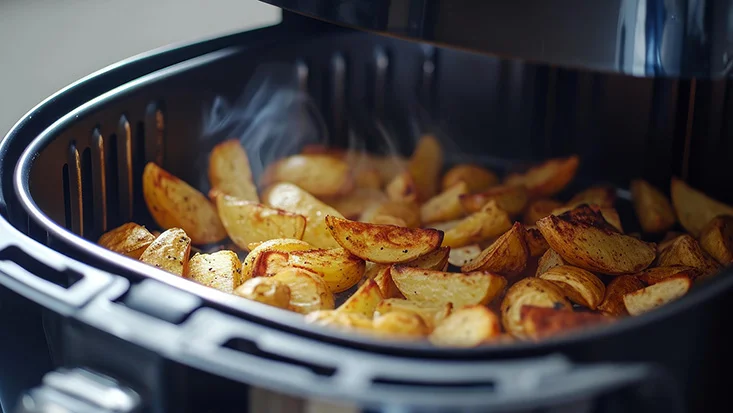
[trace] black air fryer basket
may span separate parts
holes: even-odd
[[[631,179],[642,177],[663,189],[675,175],[722,201],[733,202],[733,130],[727,123],[732,111],[728,75],[732,28],[727,18],[733,2],[669,1],[516,1],[268,1],[287,10],[280,25],[151,52],[108,67],[69,86],[37,106],[15,125],[0,146],[0,333],[0,404],[7,411],[48,412],[304,412],[308,411],[459,412],[518,411],[577,412],[724,411],[733,342],[726,330],[732,320],[733,276],[726,271],[679,300],[650,313],[594,329],[536,343],[485,346],[462,350],[377,340],[308,325],[300,317],[214,290],[112,253],[93,243],[102,232],[131,220],[150,222],[139,184],[143,166],[151,160],[192,184],[202,183],[201,159],[217,141],[201,136],[211,105],[222,97],[233,102],[264,63],[289,68],[294,84],[313,98],[335,143],[346,139],[358,118],[384,119],[402,151],[411,151],[416,106],[462,153],[501,169],[576,153],[582,161],[578,180],[616,184],[623,199]]]

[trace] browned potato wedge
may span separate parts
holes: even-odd
[[[559,309],[571,309],[572,305],[565,297],[561,289],[551,282],[533,277],[519,280],[509,288],[501,304],[501,309],[502,323],[506,331],[518,338],[527,338],[527,334],[521,321],[521,310],[522,306],[529,305]]]
[[[718,216],[709,222],[702,230],[699,241],[702,248],[722,265],[729,265],[733,260],[733,216]]]
[[[253,264],[251,271],[251,275],[254,277],[270,277],[283,270],[291,267],[289,264],[289,253],[272,250],[260,252]]]
[[[359,313],[355,313],[343,312],[335,310],[317,310],[307,314],[304,318],[306,322],[311,324],[347,330],[354,330],[363,333],[370,333],[373,328],[373,321],[371,317],[367,317]]]
[[[531,168],[523,174],[514,174],[510,175],[505,179],[505,183],[509,185],[524,185],[528,190],[532,197],[552,196],[564,189],[573,179],[579,165],[579,157],[575,155],[565,158],[559,158],[548,160],[541,164]]]
[[[682,226],[693,236],[697,237],[708,222],[717,216],[722,215],[733,215],[733,207],[718,201],[691,187],[683,181],[676,178],[672,178],[671,183],[671,192],[672,202],[678,218]]]
[[[524,305],[521,309],[520,315],[524,330],[528,337],[534,340],[539,340],[560,334],[567,333],[581,329],[604,324],[610,323],[614,319],[608,316],[586,312],[575,312],[567,310],[558,310],[551,308]]]
[[[414,268],[401,265],[393,265],[391,269],[392,279],[397,287],[407,299],[415,302],[437,306],[451,303],[458,308],[468,305],[487,304],[502,292],[507,283],[504,277],[486,272],[460,273],[452,273]]]
[[[293,155],[282,159],[268,166],[262,178],[262,186],[269,186],[275,183],[286,182],[296,185],[305,191],[317,197],[324,196],[333,196],[347,194],[354,188],[354,182],[349,165],[345,160],[326,155],[310,154],[312,155]]]
[[[500,237],[480,254],[476,259],[461,267],[461,272],[487,271],[509,277],[513,277],[521,273],[526,267],[529,256],[529,249],[525,240],[525,230],[521,223],[515,222],[512,228]]]
[[[520,214],[524,209],[528,201],[528,192],[526,188],[522,186],[515,186],[505,185],[490,188],[484,192],[480,193],[468,194],[461,195],[459,198],[464,210],[469,213],[480,211],[489,201],[495,201],[497,206],[512,216]]]
[[[302,314],[307,314],[319,310],[329,310],[334,309],[335,304],[333,295],[325,282],[320,275],[316,274],[304,269],[296,268],[287,268],[272,276],[273,279],[289,287],[291,294],[289,309]]]
[[[243,261],[242,266],[242,280],[245,281],[251,278],[256,260],[261,253],[267,251],[278,251],[287,253],[293,251],[314,249],[313,246],[301,240],[293,239],[272,239],[261,243],[255,247],[252,245],[248,245],[250,252]]]
[[[676,217],[675,212],[668,198],[659,190],[644,180],[638,179],[632,181],[630,187],[634,209],[643,231],[647,233],[660,233],[666,231],[674,225],[676,221]]]
[[[187,271],[185,277],[193,280],[199,283],[228,293],[233,293],[236,288],[240,286],[243,282],[241,278],[241,263],[237,255],[234,251],[226,250],[222,250],[209,254],[196,254],[190,258]]]
[[[144,252],[140,255],[140,261],[176,275],[182,276],[186,271],[189,259],[191,246],[191,240],[183,230],[179,228],[172,228],[165,231],[152,242]]]
[[[626,308],[629,314],[634,316],[642,314],[655,309],[680,298],[686,294],[692,286],[692,281],[689,277],[682,275],[670,277],[644,288],[624,295],[623,300]]]
[[[431,331],[444,319],[451,313],[453,307],[451,303],[440,305],[433,305],[396,298],[383,299],[377,307],[375,311],[375,316],[380,315],[384,315],[391,312],[407,312],[419,315],[424,321]]]
[[[339,246],[328,231],[324,218],[328,215],[341,217],[341,214],[331,207],[323,203],[307,192],[295,185],[288,183],[279,183],[270,188],[263,196],[264,203],[269,206],[305,216],[307,221],[302,240],[318,248],[334,248]]]
[[[138,259],[149,245],[157,238],[144,227],[133,222],[129,222],[107,232],[99,238],[98,244],[103,247],[110,250],[135,259]]]
[[[415,180],[411,174],[407,171],[406,171],[399,174],[390,182],[386,186],[385,191],[389,199],[395,202],[404,203],[413,203],[417,202],[418,196],[418,189],[416,185]]]
[[[400,226],[405,226],[411,228],[415,228],[420,226],[420,207],[415,203],[411,203],[407,204],[393,201],[387,201],[377,205],[371,206],[366,209],[359,220],[366,223],[383,224],[388,224]],[[397,220],[401,223],[398,225]]]
[[[357,189],[367,189],[380,190],[382,186],[382,182],[380,173],[375,168],[371,167],[360,167],[355,169],[353,173],[354,177],[355,185]]]
[[[336,311],[344,312],[358,313],[370,318],[372,317],[376,308],[383,298],[379,287],[374,280],[368,279],[365,283],[360,286],[355,293],[348,298]]]
[[[572,219],[582,221],[594,226],[612,228],[619,232],[623,233],[623,229],[618,212],[613,208],[601,208],[595,205],[583,204],[575,207],[563,207],[552,211],[552,215],[560,215],[567,213]]]
[[[578,193],[565,205],[569,207],[574,208],[583,204],[595,205],[601,208],[613,208],[616,198],[616,190],[614,187],[606,185],[601,185],[597,186],[593,186],[585,190]]]
[[[510,229],[512,225],[508,214],[497,206],[495,201],[490,201],[481,210],[470,215],[462,220],[454,227],[444,233],[443,242],[442,246],[447,246],[453,248],[457,248],[487,240],[499,236]]]
[[[689,235],[685,234],[678,237],[667,248],[660,252],[657,262],[657,266],[665,266],[680,265],[692,267],[698,270],[700,277],[706,277],[716,274],[720,269],[720,265],[711,257],[705,252],[697,241]]]
[[[395,263],[413,260],[438,248],[442,242],[443,232],[431,229],[407,228],[388,225],[371,224],[352,221],[328,215],[326,219],[328,229],[336,240],[343,248],[362,259],[378,263]]]
[[[367,158],[368,162],[380,175],[382,184],[384,185],[393,180],[395,176],[407,169],[408,165],[408,160],[402,157],[394,155],[368,155]]]
[[[442,190],[445,191],[452,187],[459,182],[464,182],[468,188],[468,192],[473,193],[480,192],[498,184],[499,180],[498,176],[493,172],[485,168],[476,165],[468,164],[459,164],[449,169],[444,175],[442,181]]]
[[[253,180],[248,155],[237,139],[229,139],[215,146],[212,150],[209,156],[209,162],[208,175],[211,187],[222,193],[248,201],[259,202],[257,188]]]
[[[265,304],[284,309],[289,309],[289,305],[291,300],[291,292],[289,287],[276,279],[269,277],[257,277],[248,280],[234,290],[234,294],[251,300],[260,302]]]
[[[455,266],[460,267],[467,264],[472,261],[480,255],[482,251],[481,247],[477,244],[474,244],[463,247],[450,249],[448,261],[450,264]]]
[[[382,264],[376,264],[381,266],[379,270],[374,277],[374,280],[377,284],[382,294],[382,298],[404,298],[404,297],[397,287],[392,279],[391,272],[391,266]]]
[[[597,308],[604,298],[605,292],[605,286],[601,280],[596,276],[588,271],[575,267],[567,265],[562,265],[550,269],[539,276],[539,278],[552,282],[558,286],[563,292],[567,298],[573,302],[594,310]]]
[[[288,266],[306,269],[320,275],[333,293],[343,292],[357,284],[364,274],[365,270],[365,262],[342,248],[334,248],[332,249],[320,249],[293,251],[288,253]]]
[[[431,332],[423,319],[417,314],[409,312],[394,311],[374,317],[373,324],[374,332],[381,335],[384,335],[390,338],[421,338],[426,336]]]
[[[525,227],[525,238],[531,257],[536,257],[541,256],[549,249],[549,245],[542,235],[538,228],[534,227]]]
[[[674,276],[683,275],[689,277],[690,279],[694,279],[699,275],[699,271],[692,267],[678,265],[668,266],[650,268],[635,275],[634,276],[648,285],[655,284],[663,280]]]
[[[627,275],[622,275],[616,277],[607,285],[605,295],[603,300],[597,309],[606,315],[615,316],[623,316],[628,315],[623,299],[624,295],[644,288],[644,284],[640,280],[633,276]]]
[[[415,182],[418,193],[418,200],[424,201],[434,196],[438,191],[440,173],[443,168],[443,151],[441,146],[437,139],[431,135],[424,135],[419,140],[410,159],[408,169]]]
[[[387,196],[379,189],[367,188],[357,188],[349,194],[340,197],[323,199],[324,202],[337,210],[346,218],[356,220],[360,218],[364,212],[371,209],[375,209],[379,207],[388,200]]]
[[[563,204],[555,200],[547,198],[541,198],[529,203],[524,213],[523,222],[527,225],[533,225],[540,219],[550,215],[554,211],[563,207]]]
[[[450,247],[441,247],[433,251],[406,263],[404,265],[412,267],[432,270],[443,271],[447,268],[450,251]]]
[[[656,246],[629,236],[624,235],[606,227],[593,226],[581,220],[573,219],[570,212],[559,216],[551,215],[538,221],[537,225],[550,246],[554,250],[568,263],[590,271],[606,274],[613,274],[636,273],[648,267],[654,260],[656,256]]]
[[[447,317],[434,329],[429,338],[432,343],[438,346],[445,347],[475,347],[484,343],[496,340],[501,334],[501,328],[498,316],[484,306],[475,305],[462,308],[455,311]]]
[[[454,186],[447,189],[443,192],[428,200],[422,205],[420,211],[422,223],[440,222],[458,219],[464,215],[464,211],[459,198],[462,195],[468,194],[468,185],[464,182],[457,182]]]
[[[227,235],[214,206],[204,195],[194,188],[151,162],[146,165],[143,174],[143,195],[148,208],[153,218],[160,227],[165,229],[174,228],[182,228],[195,244],[205,244],[217,242],[223,240]]]

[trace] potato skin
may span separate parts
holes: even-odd
[[[594,310],[596,309],[603,299],[605,294],[605,286],[601,280],[596,276],[588,271],[575,267],[567,265],[562,265],[553,268],[540,275],[539,278],[553,282],[564,292],[565,296],[573,302]]]
[[[355,185],[350,168],[346,161],[333,156],[317,154],[301,154],[286,157],[268,166],[262,178],[262,185],[267,186],[282,182],[288,182],[301,188],[305,191],[317,197],[326,196],[334,196],[346,194],[352,191]]]
[[[407,312],[393,311],[378,316],[374,318],[373,323],[374,332],[389,338],[412,339],[419,339],[428,335],[430,331],[424,320],[418,314]]]
[[[553,308],[541,307],[524,305],[521,309],[520,314],[521,322],[528,337],[534,340],[539,340],[558,335],[573,332],[581,329],[609,323],[614,319],[604,315],[586,312],[574,312],[570,310],[557,310]]]
[[[288,253],[288,265],[299,268],[303,268],[320,275],[333,293],[341,292],[349,289],[358,283],[363,277],[365,270],[365,261],[351,254],[342,248],[334,248],[332,249],[315,249],[303,251],[292,251]]]
[[[329,290],[327,285],[319,275],[303,269],[295,268],[286,268],[273,276],[272,278],[289,287],[291,294],[290,302],[288,308],[292,311],[305,314],[320,310],[333,310],[335,305],[333,294]]]
[[[597,186],[593,186],[578,193],[570,199],[566,205],[567,207],[574,208],[584,204],[591,205],[595,205],[602,209],[605,208],[613,208],[616,198],[616,190],[614,187],[606,185],[599,185]]]
[[[144,227],[133,222],[128,222],[103,234],[98,241],[99,245],[110,250],[135,259],[138,259],[149,245],[157,238]]]
[[[360,286],[355,293],[348,298],[336,311],[345,312],[358,313],[370,318],[373,316],[375,310],[383,298],[379,287],[375,281],[369,278],[365,283]]]
[[[452,312],[453,305],[450,303],[442,305],[433,305],[397,298],[389,298],[381,301],[378,305],[375,311],[375,316],[384,315],[391,312],[412,313],[419,315],[431,331],[444,319]]]
[[[668,198],[660,191],[645,180],[638,179],[632,181],[630,186],[633,204],[637,217],[644,232],[649,233],[659,233],[669,230],[676,222],[677,218],[674,210]]]
[[[423,135],[418,142],[408,163],[408,171],[413,178],[417,189],[417,201],[423,201],[432,197],[437,193],[438,189],[440,174],[443,168],[443,149],[434,135]]]
[[[259,202],[259,197],[252,176],[249,160],[246,152],[237,139],[230,139],[216,145],[212,150],[209,156],[209,163],[208,176],[212,189],[218,192],[236,197],[248,201]]]
[[[527,225],[535,225],[536,221],[549,215],[554,211],[564,206],[558,201],[548,198],[540,198],[529,203],[524,213],[523,223]]]
[[[172,228],[165,231],[152,242],[144,252],[140,255],[140,261],[181,277],[186,272],[188,264],[191,248],[191,240],[182,228]]]
[[[495,201],[490,201],[480,209],[481,210],[466,217],[444,233],[442,245],[453,248],[457,248],[481,242],[499,236],[507,231],[511,228],[512,224],[507,213],[498,207]]]
[[[510,287],[505,296],[501,304],[501,313],[502,323],[505,330],[517,338],[526,339],[528,336],[524,326],[521,321],[521,310],[522,306],[529,305],[559,309],[571,309],[572,305],[565,297],[563,293],[556,285],[549,281],[533,277],[521,279]]]
[[[522,174],[511,174],[505,179],[504,183],[510,185],[524,185],[528,190],[531,197],[548,197],[554,195],[562,190],[571,182],[574,177],[580,162],[578,155],[573,155],[566,158],[559,158],[551,159],[531,168]]]
[[[717,216],[724,215],[733,215],[733,207],[730,206],[709,197],[700,191],[693,188],[683,181],[673,176],[671,183],[671,196],[673,206],[681,225],[694,237],[699,236],[705,225]]]
[[[623,296],[628,293],[644,288],[644,284],[636,277],[629,275],[622,275],[616,277],[607,285],[603,301],[596,309],[607,315],[614,316],[624,316],[629,315],[623,301]]]
[[[628,293],[623,296],[623,301],[628,312],[633,316],[639,315],[653,310],[663,305],[676,300],[680,298],[688,292],[692,285],[692,281],[687,275],[677,275],[666,279],[642,289]]]
[[[521,223],[515,222],[512,228],[500,237],[488,247],[482,251],[480,255],[475,259],[461,268],[461,272],[484,271],[488,271],[508,277],[513,277],[521,273],[526,268],[529,257],[529,249],[526,243],[525,236],[525,230]]]
[[[468,191],[471,193],[481,192],[500,183],[498,176],[493,172],[485,168],[476,165],[468,164],[460,164],[451,168],[443,175],[442,182],[442,189],[445,191],[459,182],[465,182],[468,187]]]
[[[430,335],[429,339],[434,345],[442,347],[474,347],[497,340],[501,334],[501,328],[499,317],[486,307],[477,305],[460,308],[440,322]]]
[[[261,243],[256,247],[251,249],[249,253],[243,261],[242,266],[242,282],[252,278],[255,264],[259,255],[264,252],[269,251],[275,251],[286,252],[308,250],[314,249],[313,246],[304,241],[296,239],[273,239]]]
[[[681,265],[695,268],[699,272],[699,277],[704,278],[714,275],[720,270],[720,265],[711,257],[705,252],[697,241],[689,235],[685,234],[678,237],[666,248],[660,252],[657,261],[657,266],[664,266]]]
[[[712,220],[703,228],[699,239],[699,243],[706,252],[722,265],[729,265],[733,260],[733,216],[718,216]]]
[[[251,300],[260,302],[265,304],[284,309],[288,309],[291,298],[290,288],[276,279],[269,277],[257,277],[248,280],[234,290],[234,294]]]
[[[538,278],[542,274],[551,269],[558,266],[565,265],[566,263],[558,253],[551,249],[548,249],[540,258],[538,263],[538,267],[535,274]]]
[[[468,194],[468,185],[462,181],[457,183],[443,192],[429,199],[422,205],[420,210],[422,223],[426,224],[434,222],[439,222],[448,221],[460,218],[465,214],[459,198],[461,195]]]
[[[511,217],[520,214],[524,209],[529,199],[529,195],[527,190],[524,186],[518,185],[503,185],[492,187],[485,191],[480,193],[464,194],[459,197],[461,203],[465,211],[471,213],[480,211],[489,201],[494,201],[497,207],[507,212]]]

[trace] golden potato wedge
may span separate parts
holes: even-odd
[[[689,277],[690,279],[694,279],[699,275],[699,271],[695,268],[681,265],[674,265],[670,266],[666,266],[650,268],[634,275],[638,279],[643,282],[650,285],[655,284],[663,280],[674,276],[683,275]]]
[[[524,212],[523,219],[523,223],[527,225],[533,225],[540,219],[550,215],[554,211],[563,207],[561,202],[548,198],[540,198],[529,203]]]
[[[551,215],[538,221],[537,225],[550,247],[554,250],[569,264],[594,272],[613,275],[639,272],[649,266],[654,260],[656,256],[656,245],[644,242],[635,238],[621,234],[606,227],[592,226],[582,220],[574,219],[571,212],[557,216]]]
[[[528,200],[528,192],[525,187],[520,185],[516,186],[506,185],[489,188],[485,192],[460,195],[459,199],[465,211],[471,213],[479,211],[490,201],[495,201],[497,206],[512,216],[516,216],[522,212],[527,204]]]
[[[262,204],[248,201],[222,194],[216,196],[216,205],[219,216],[230,239],[242,249],[246,249],[250,243],[265,241],[278,238],[302,239],[306,225],[306,220],[305,216],[279,209],[268,207]]]
[[[404,265],[412,267],[432,270],[443,271],[447,268],[450,251],[450,247],[441,247],[435,250],[417,258],[411,261],[405,262]]]
[[[584,204],[591,205],[595,205],[601,208],[613,208],[617,197],[616,190],[613,186],[605,185],[597,185],[586,189],[578,193],[569,200],[565,206],[573,208]]]
[[[402,265],[392,265],[391,270],[392,279],[397,287],[407,299],[415,302],[437,306],[452,303],[454,307],[460,308],[467,305],[487,304],[502,292],[507,283],[504,277],[487,272],[455,273],[427,270],[409,267]]]
[[[327,229],[341,246],[352,254],[365,260],[380,263],[395,263],[411,261],[436,249],[440,246],[443,238],[443,232],[431,229],[408,228],[386,225],[371,224],[352,221],[333,216],[326,216]]]
[[[362,333],[370,333],[373,328],[373,320],[370,318],[358,313],[341,312],[336,310],[317,310],[307,314],[304,319],[306,323],[345,330],[353,330]]]
[[[327,196],[335,196],[349,193],[355,187],[349,164],[344,160],[332,156],[316,154],[302,155],[298,154],[287,157],[269,165],[263,175],[261,182],[263,186],[269,186],[276,183],[287,182],[297,186],[315,197]]]
[[[552,215],[561,215],[567,213],[571,219],[584,222],[594,226],[605,228],[614,229],[618,232],[623,233],[623,229],[618,212],[613,208],[601,208],[596,205],[581,204],[575,207],[562,207],[552,211]]]
[[[521,319],[521,308],[526,305],[559,309],[571,309],[572,305],[565,297],[561,289],[551,282],[539,278],[529,277],[518,281],[508,289],[506,294],[501,304],[501,313],[502,323],[506,331],[518,338],[528,338],[527,333]]]
[[[454,220],[460,218],[465,214],[459,198],[462,195],[468,194],[468,185],[464,182],[457,182],[454,186],[447,189],[443,192],[426,201],[420,208],[421,222],[425,224],[436,222],[440,222]]]
[[[365,264],[364,279],[359,283],[361,284],[367,279],[373,279],[384,269],[389,267],[389,264],[382,264],[370,262],[366,261]]]
[[[634,276],[628,275],[621,275],[614,278],[606,287],[605,295],[603,300],[597,309],[606,315],[615,316],[624,316],[628,315],[623,299],[624,295],[644,288],[644,284],[639,279]]]
[[[539,278],[552,282],[558,286],[569,300],[590,309],[595,310],[605,297],[605,285],[598,277],[590,272],[580,268],[567,265],[563,265],[554,267],[540,275]]]
[[[358,313],[370,318],[372,318],[375,310],[383,298],[378,284],[373,279],[367,279],[365,283],[360,286],[355,293],[348,298],[342,305],[337,308],[337,311],[343,312]]]
[[[379,224],[387,224],[412,228],[420,227],[420,207],[415,203],[404,203],[392,201],[387,201],[379,204],[370,206],[363,212],[359,221],[368,223]]]
[[[296,268],[287,268],[272,276],[273,279],[289,287],[291,295],[290,302],[288,308],[293,311],[303,314],[307,314],[319,310],[329,310],[334,309],[335,304],[333,295],[325,282],[321,276],[304,269]]]
[[[146,166],[143,173],[143,195],[149,211],[158,225],[163,229],[182,228],[195,244],[205,244],[217,242],[223,240],[227,235],[214,206],[203,194],[183,181],[164,170],[150,161]]]
[[[157,238],[144,227],[133,222],[129,222],[122,225],[107,232],[100,237],[98,241],[99,245],[114,252],[136,259],[138,259],[149,245]]]
[[[165,231],[152,242],[140,256],[140,261],[176,275],[181,276],[185,274],[188,264],[191,247],[191,240],[182,228],[172,228]]]
[[[288,183],[279,183],[270,188],[263,196],[264,203],[269,206],[305,216],[307,221],[302,240],[318,248],[334,248],[339,246],[328,231],[324,218],[328,215],[341,217],[341,214],[333,208],[323,203],[307,192],[295,185]]]
[[[722,265],[729,265],[733,260],[733,216],[718,216],[710,221],[702,230],[699,239],[700,244],[706,252]]]
[[[332,198],[324,198],[323,201],[341,213],[346,218],[354,220],[359,220],[363,213],[371,209],[375,209],[379,207],[388,200],[387,196],[379,189],[367,188],[358,188],[348,194],[340,197]]]
[[[416,186],[418,195],[417,199],[421,201],[429,199],[435,195],[438,190],[440,174],[443,168],[443,150],[438,140],[433,135],[423,135],[418,142],[408,163],[408,170],[413,178]]]
[[[665,266],[680,265],[692,267],[698,270],[700,277],[706,277],[716,274],[720,269],[720,265],[711,257],[705,252],[697,241],[689,235],[685,234],[677,237],[669,246],[659,253],[657,261],[657,266]]]
[[[645,180],[638,179],[631,181],[630,188],[632,196],[632,200],[635,212],[643,231],[647,233],[660,233],[668,230],[675,224],[677,219],[673,208],[668,198],[658,189],[653,186]]]
[[[236,288],[240,286],[243,282],[241,278],[242,265],[237,255],[234,251],[226,250],[222,250],[209,254],[196,254],[190,258],[185,278],[191,279],[201,284],[229,293],[233,293]]]
[[[733,207],[718,201],[693,188],[683,181],[677,178],[672,178],[671,183],[671,194],[673,206],[680,223],[687,231],[695,237],[698,237],[705,225],[718,215],[733,215]]]
[[[585,328],[606,324],[612,321],[614,318],[604,315],[586,312],[575,312],[565,309],[557,310],[552,308],[523,305],[520,311],[520,317],[526,334],[530,339],[539,340],[565,333],[573,332]]]
[[[499,236],[509,230],[512,224],[508,214],[503,210],[498,207],[495,201],[489,201],[481,210],[470,215],[463,219],[454,227],[444,233],[443,241],[442,245],[453,248],[457,248],[487,240]]]
[[[253,180],[250,164],[247,153],[237,139],[230,139],[216,145],[209,154],[208,176],[211,187],[217,191],[246,201],[259,202],[259,198],[256,185]]]
[[[552,196],[564,189],[573,179],[579,165],[579,156],[573,155],[566,158],[558,158],[549,160],[539,165],[533,167],[521,174],[511,174],[505,179],[504,183],[513,186],[524,185],[527,189],[531,197],[545,197]]]
[[[380,190],[382,186],[381,176],[378,170],[373,167],[367,166],[361,166],[354,169],[353,173],[354,177],[354,181],[356,189],[363,189]]]
[[[542,235],[537,227],[525,227],[525,240],[529,249],[530,257],[537,257],[541,256],[549,249],[549,245]]]
[[[535,275],[538,277],[552,268],[567,264],[558,253],[551,249],[548,249],[540,258],[538,263],[538,267]]]
[[[635,316],[648,312],[680,298],[686,294],[692,286],[692,281],[688,276],[682,275],[672,276],[654,284],[636,291],[625,294],[623,299],[626,309],[630,315]]]
[[[481,247],[477,244],[474,244],[463,247],[457,248],[451,248],[450,251],[448,261],[450,264],[455,266],[460,267],[467,264],[472,261],[480,255],[482,251]]]
[[[468,188],[468,192],[473,193],[484,191],[491,187],[499,184],[499,178],[495,173],[485,168],[476,165],[468,164],[460,164],[451,168],[443,175],[442,182],[442,190],[445,191],[460,182],[464,182]]]
[[[431,332],[424,320],[417,314],[409,312],[393,311],[374,318],[373,323],[374,332],[380,335],[386,336],[390,338],[397,338],[418,339],[426,336]]]
[[[383,186],[390,182],[399,174],[408,169],[408,160],[400,156],[394,155],[381,155],[369,154],[367,157],[367,163],[379,172]]]
[[[404,297],[397,287],[392,279],[390,265],[378,264],[381,268],[379,270],[373,278],[379,287],[383,298],[387,299],[392,298],[404,298]]]
[[[402,203],[416,203],[418,199],[418,189],[415,180],[408,170],[396,175],[395,178],[386,185],[385,191],[389,199],[395,202]]]
[[[429,336],[429,340],[435,345],[443,347],[475,347],[488,342],[496,340],[501,334],[501,328],[498,316],[486,307],[477,305],[462,308],[455,311],[441,322],[433,331]]]
[[[333,293],[342,292],[356,285],[363,276],[365,271],[365,261],[351,254],[343,248],[334,248],[332,249],[320,249],[293,251],[288,253],[288,266],[306,269],[320,275]]]
[[[257,277],[248,280],[234,290],[234,294],[244,298],[263,303],[272,306],[284,309],[289,309],[291,298],[291,292],[289,287],[276,279],[271,277]]]
[[[463,219],[458,219],[460,220],[455,220],[437,223],[433,223],[425,227],[427,227],[432,228],[440,231],[447,232],[455,228],[462,223]]]
[[[420,316],[424,321],[430,331],[451,313],[453,307],[451,303],[440,305],[433,305],[396,298],[383,299],[377,307],[375,311],[375,316],[384,315],[391,312],[406,312],[413,313]]]
[[[407,223],[403,219],[391,216],[381,215],[374,217],[369,223],[377,224],[382,225],[389,225],[401,227],[408,227]]]
[[[529,257],[529,249],[526,243],[525,236],[525,229],[521,223],[515,222],[511,229],[501,236],[480,254],[476,259],[461,267],[461,272],[487,271],[508,277],[513,277],[521,273],[526,268]]]
[[[267,251],[278,251],[287,253],[293,251],[314,249],[314,246],[304,241],[296,239],[273,239],[271,240],[265,241],[254,247],[254,245],[248,245],[250,252],[243,261],[242,266],[242,280],[243,282],[251,278],[256,260],[261,253]]]

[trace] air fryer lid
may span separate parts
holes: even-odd
[[[579,0],[532,1],[466,0],[262,0],[288,10],[345,26],[495,55],[568,67],[607,71],[647,77],[725,77],[731,68],[730,55],[733,50],[733,21],[728,17],[732,11],[733,1],[619,0],[592,2]]]

